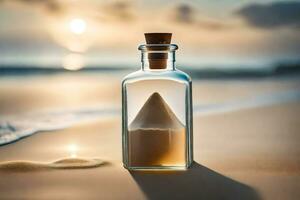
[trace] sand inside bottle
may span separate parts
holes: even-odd
[[[168,105],[160,95],[159,93],[155,92],[150,96],[137,115],[129,127],[129,165],[132,166],[142,167],[161,166],[185,166],[186,155],[185,149],[186,141],[185,126],[181,123]]]

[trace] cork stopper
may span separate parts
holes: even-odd
[[[149,53],[148,56],[149,64],[149,68],[152,69],[165,69],[167,66],[168,53]],[[171,42],[172,33],[145,33],[145,39],[147,44],[170,44]],[[148,50],[166,50],[169,48],[165,47],[159,47],[159,49],[156,47],[148,47]]]
[[[146,43],[149,44],[170,44],[172,35],[172,33],[145,33],[144,36],[145,34]]]

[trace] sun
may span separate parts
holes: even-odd
[[[76,18],[72,19],[69,23],[69,28],[72,33],[77,34],[79,35],[84,33],[85,32],[86,32],[87,25],[85,20],[79,18]]]

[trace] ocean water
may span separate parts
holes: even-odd
[[[28,113],[0,117],[0,145],[4,145],[21,139],[30,135],[47,131],[53,131],[66,128],[82,122],[105,119],[113,117],[114,118],[121,118],[121,108],[118,106],[109,107],[93,106],[81,106],[80,108],[74,109],[58,109],[44,110],[40,112],[26,112]],[[261,94],[245,98],[240,98],[232,100],[228,100],[220,103],[202,104],[195,104],[193,108],[194,112],[194,116],[216,115],[222,113],[231,112],[248,109],[273,105],[292,102],[300,102],[300,88],[296,89],[286,90]]]
[[[85,121],[98,120],[110,118],[121,118],[121,80],[125,75],[135,70],[129,69],[121,70],[117,68],[113,70],[107,68],[100,70],[92,68],[77,72],[67,72],[61,69],[35,68],[0,68],[0,146],[20,140],[22,138],[38,133],[66,128]],[[300,74],[298,68],[294,68],[298,70],[283,70],[285,73],[259,71],[260,72],[251,72],[243,71],[241,72],[190,70],[185,71],[190,74],[193,80],[193,106],[194,116],[218,115],[219,114],[292,102],[300,102]]]

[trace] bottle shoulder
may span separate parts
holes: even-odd
[[[146,80],[155,80],[160,79],[180,82],[191,83],[192,80],[191,79],[189,75],[184,72],[180,70],[176,70],[156,71],[146,71],[140,70],[129,74],[123,78],[122,84],[129,83]]]

